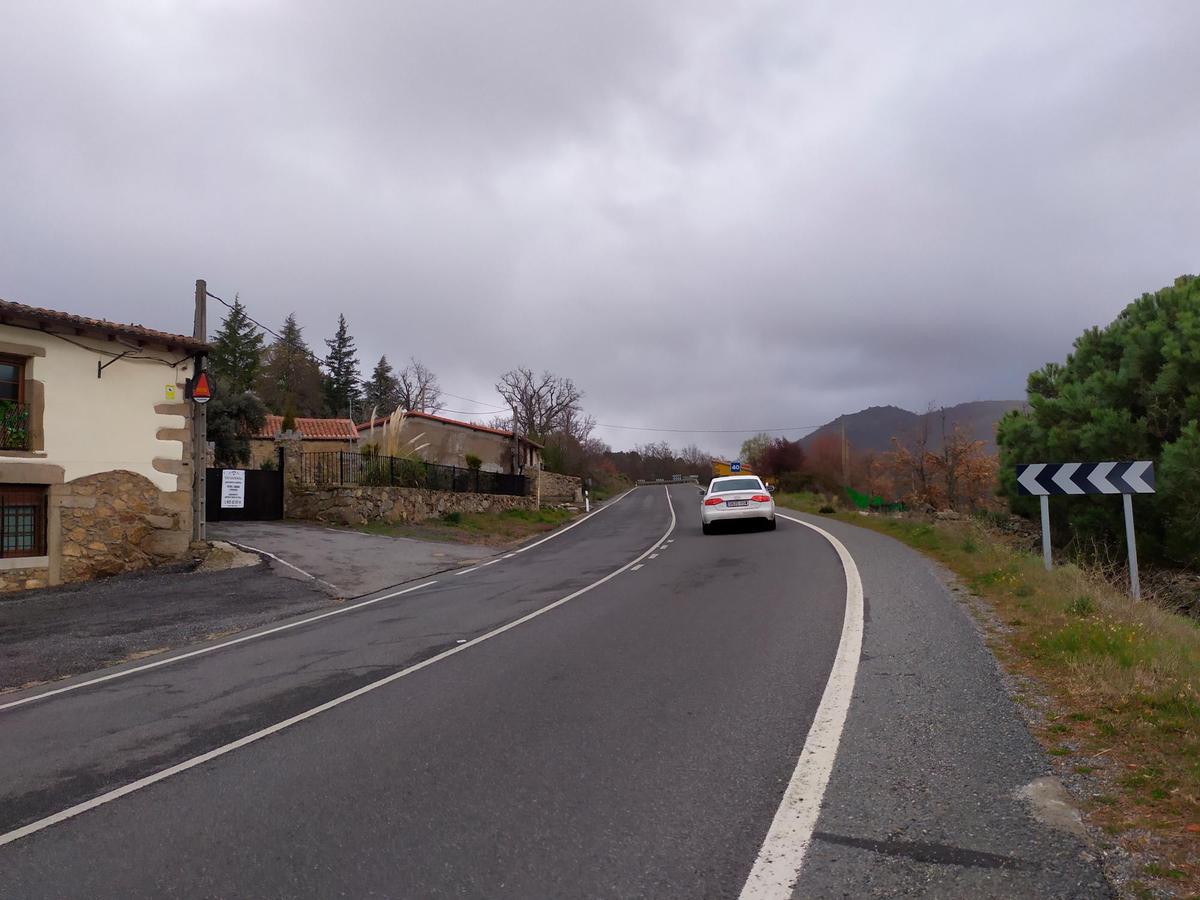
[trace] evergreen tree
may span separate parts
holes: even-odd
[[[337,330],[334,337],[325,341],[328,351],[325,362],[328,373],[324,382],[325,403],[330,413],[336,417],[350,416],[351,412],[361,411],[362,399],[359,368],[354,340],[349,334],[345,315],[339,315]]]
[[[218,392],[208,404],[207,423],[207,437],[214,445],[215,462],[219,466],[237,467],[248,464],[251,456],[249,438],[264,427],[266,414],[262,402],[253,392],[244,391],[234,394]]]
[[[399,384],[392,367],[384,354],[380,359],[373,371],[372,376],[366,387],[364,397],[364,412],[363,419],[370,415],[372,409],[377,407],[380,415],[389,415],[399,404]]]
[[[1014,510],[1035,516],[1038,500],[1017,495],[1015,468],[1017,463],[1153,459],[1157,469],[1157,494],[1137,497],[1138,542],[1146,557],[1164,557],[1190,566],[1200,565],[1200,478],[1195,475],[1200,453],[1200,277],[1182,276],[1172,285],[1134,301],[1106,328],[1091,328],[1075,340],[1074,351],[1063,363],[1052,362],[1028,376],[1029,412],[1010,412],[998,425],[1001,484]],[[1081,550],[1100,542],[1119,554],[1124,538],[1122,504],[1105,495],[1054,498],[1050,504],[1053,535]]]
[[[285,319],[278,339],[266,349],[258,381],[258,392],[267,408],[278,413],[288,408],[290,404],[300,416],[319,416],[323,414],[322,377],[319,365],[303,339],[301,330],[293,312]]]
[[[222,325],[215,338],[208,359],[208,368],[216,381],[220,393],[231,396],[253,390],[262,364],[264,336],[248,318],[245,308],[235,294],[235,302],[223,321]]]

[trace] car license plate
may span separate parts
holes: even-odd
[[[727,507],[744,507],[748,506],[749,500],[727,500],[726,503]]]

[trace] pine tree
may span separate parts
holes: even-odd
[[[399,405],[399,385],[393,369],[384,354],[380,359],[373,371],[371,379],[366,386],[364,398],[364,419],[369,416],[372,409],[377,407],[380,415],[388,415]]]
[[[208,360],[208,366],[222,394],[232,396],[253,390],[261,368],[264,336],[248,318],[245,308],[235,294],[234,304],[226,316],[215,338]]]
[[[339,315],[337,330],[334,337],[325,341],[329,351],[324,362],[328,372],[324,384],[326,406],[332,415],[339,417],[349,416],[352,411],[360,410],[362,405],[362,395],[360,383],[360,373],[354,340],[349,334],[345,315]]]
[[[258,381],[258,393],[269,410],[280,413],[291,404],[299,416],[321,416],[323,411],[322,376],[316,359],[303,340],[301,328],[292,312],[285,320],[278,339],[266,349]]]

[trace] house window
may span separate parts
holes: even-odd
[[[46,555],[47,496],[45,487],[36,485],[0,485],[0,558],[34,557]]]
[[[29,450],[31,433],[29,417],[31,412],[25,402],[24,386],[26,361],[20,358],[0,356],[0,450]]]
[[[24,400],[24,377],[25,361],[17,358],[0,356],[0,401],[8,401],[20,403]]]

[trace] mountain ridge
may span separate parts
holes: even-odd
[[[1011,410],[1028,408],[1026,401],[1002,400],[969,401],[968,402],[918,413],[893,405],[872,406],[854,413],[840,415],[799,440],[807,451],[823,436],[832,435],[841,440],[843,425],[847,441],[854,452],[884,452],[892,449],[892,437],[910,441],[918,436],[927,423],[930,450],[939,450],[942,442],[942,416],[945,415],[945,431],[961,426],[973,439],[984,441],[987,452],[996,452],[996,427],[1000,419]]]

